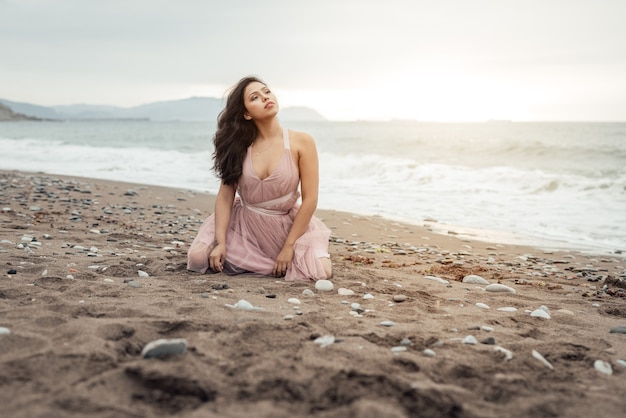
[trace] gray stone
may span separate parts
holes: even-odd
[[[626,334],[626,326],[618,326],[611,328],[610,333],[613,333]]]

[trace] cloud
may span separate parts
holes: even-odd
[[[352,90],[381,86],[400,74],[407,80],[443,75],[466,81],[490,79],[492,83],[532,89],[584,91],[580,84],[595,84],[599,78],[619,86],[618,92],[626,98],[626,89],[620,81],[626,67],[626,28],[621,21],[626,12],[626,1],[606,0],[591,2],[552,1],[467,1],[351,0],[344,1],[320,0],[313,2],[278,0],[257,1],[145,0],[0,0],[0,83],[7,98],[63,103],[68,101],[113,100],[112,104],[137,104],[157,98],[159,94],[186,94],[190,88],[204,85],[225,88],[246,74],[258,74],[280,89],[297,91],[343,91],[343,97],[349,97]],[[114,102],[116,93],[126,103]]]

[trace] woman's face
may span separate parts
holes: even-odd
[[[276,97],[267,86],[262,83],[256,81],[247,85],[244,91],[244,103],[246,110],[243,117],[248,120],[261,120],[276,116],[279,109]]]

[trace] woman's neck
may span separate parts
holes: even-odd
[[[282,128],[276,118],[272,118],[266,122],[256,122],[257,130],[257,136],[254,142],[263,142],[267,140],[270,140],[278,136],[282,136]]]

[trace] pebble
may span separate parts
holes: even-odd
[[[619,365],[626,368],[626,361],[621,359],[618,359],[617,362]]]
[[[143,358],[160,358],[178,354],[184,354],[187,349],[187,341],[184,339],[160,339],[148,343],[143,349],[141,354]]]
[[[398,353],[407,351],[407,347],[405,346],[395,346],[391,348],[392,353],[396,354]]]
[[[549,313],[542,309],[537,309],[533,311],[532,311],[530,315],[532,317],[537,317],[547,319],[551,319],[551,317]]]
[[[489,292],[506,292],[515,294],[516,290],[508,286],[501,284],[499,284],[495,283],[497,284],[491,284],[486,287],[485,290]]]
[[[472,335],[467,335],[469,336],[464,337],[462,341],[463,345],[464,344],[474,345],[478,343],[477,339]]]
[[[326,336],[321,336],[312,341],[316,344],[320,345],[321,348],[324,348],[328,346],[333,344],[335,341],[335,337],[331,335],[324,335]]]
[[[297,305],[301,304],[301,301],[299,299],[295,298],[290,298],[286,301],[289,303]]]
[[[513,354],[511,351],[500,346],[495,346],[494,349],[495,351],[503,353],[505,356],[505,361],[512,359],[513,355]]]
[[[302,295],[305,296],[310,297],[315,296],[315,295],[313,291],[309,289],[305,289],[304,291],[303,289]]]
[[[387,327],[391,327],[395,325],[396,325],[395,322],[389,320],[385,320],[380,322],[380,325]]]
[[[464,283],[471,284],[477,284],[488,285],[490,284],[487,280],[480,276],[476,275],[468,275],[463,278],[462,282]]]
[[[434,357],[436,356],[436,352],[431,349],[427,348],[428,349],[424,349],[422,353],[426,356],[430,357]]]
[[[489,326],[483,325],[484,326],[479,327],[483,330],[487,332],[493,332],[494,330],[494,328]]]
[[[342,296],[350,296],[354,295],[354,291],[349,289],[343,288],[339,288],[338,290],[338,294]]]
[[[334,287],[332,282],[328,280],[317,280],[315,284],[315,288],[320,291],[329,291],[333,290],[333,286]]]
[[[253,306],[250,302],[247,301],[242,299],[243,300],[239,300],[236,304],[233,305],[227,304],[224,305],[231,308],[238,309],[252,311],[263,311],[264,309],[262,308]]]
[[[400,345],[405,345],[407,346],[412,344],[412,341],[408,338],[403,338],[405,339],[401,340]]]
[[[367,294],[364,294],[362,298],[366,300],[372,299],[375,297],[371,294],[369,293],[365,293]]]
[[[15,269],[11,269],[6,272],[10,275],[14,275],[18,273],[17,272]]]
[[[399,303],[403,302],[407,300],[407,296],[402,294],[397,294],[399,295],[394,295],[393,298],[394,302],[398,302]]]
[[[109,278],[106,278],[102,281],[105,283],[114,283],[114,280],[113,280]]]
[[[546,360],[542,354],[537,351],[533,349],[532,352],[532,356],[543,364],[550,369],[553,370],[554,368],[551,363]]]
[[[483,303],[479,303],[481,302],[477,303],[474,305],[482,309],[489,309],[491,308],[487,305]]]
[[[502,308],[497,308],[498,311],[509,312],[514,312],[518,310],[517,308],[513,307],[500,307]]]
[[[0,327],[0,335],[9,335],[11,332],[9,328],[4,327]]]
[[[610,329],[610,333],[613,333],[626,334],[626,326],[617,326]]]
[[[489,337],[481,341],[481,344],[491,345],[495,345],[495,338],[493,337]]]
[[[142,286],[142,284],[141,283],[137,281],[132,280],[128,282],[128,284],[129,286],[135,288],[141,288]]]
[[[141,277],[149,277],[149,274],[146,272],[142,270],[138,270],[138,276]]]
[[[286,315],[282,318],[285,320],[292,320],[294,319],[294,315]]]
[[[435,281],[442,284],[449,284],[449,281],[446,280],[436,276],[432,276],[428,275],[430,276],[424,276],[424,278],[433,281]]]
[[[602,360],[595,360],[594,365],[594,367],[597,371],[607,375],[611,375],[614,373],[613,372],[611,364]]]

